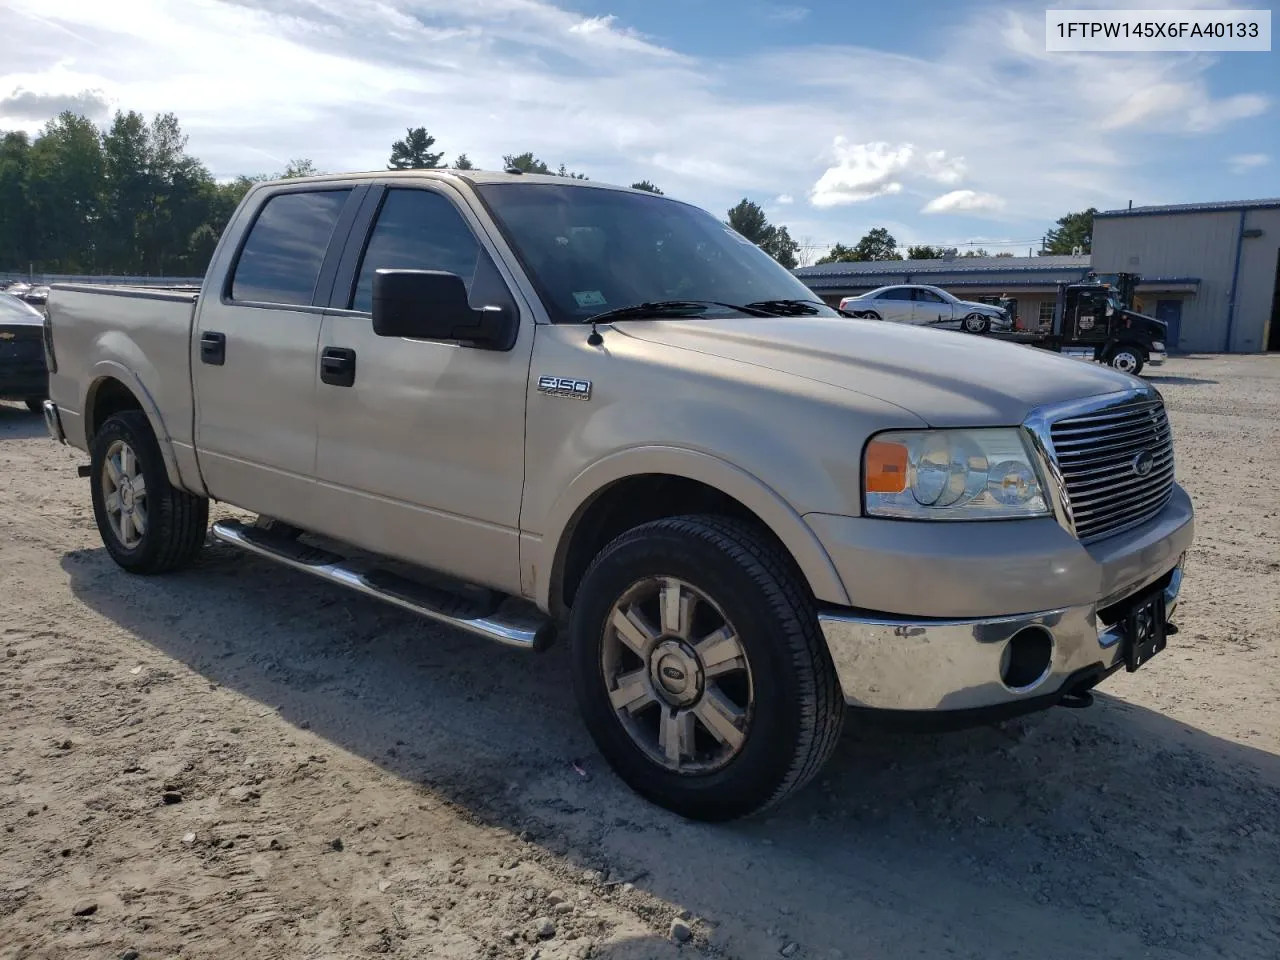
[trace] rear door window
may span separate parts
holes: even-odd
[[[232,300],[289,305],[310,305],[325,255],[340,214],[351,190],[280,193],[267,201],[253,225],[242,249],[234,272],[231,293]]]
[[[907,301],[911,299],[911,291],[906,288],[891,288],[881,293],[878,298],[882,300]]]

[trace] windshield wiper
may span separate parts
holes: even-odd
[[[814,301],[798,299],[776,299],[751,302],[745,307],[766,311],[775,315],[784,316],[816,315],[819,307],[825,305]]]
[[[707,300],[666,300],[648,302],[615,308],[583,319],[579,322],[594,324],[619,319],[648,317],[663,318],[677,318],[683,316],[696,316],[706,312],[710,307],[718,307],[760,317],[766,317],[772,314],[759,305],[743,305]]]

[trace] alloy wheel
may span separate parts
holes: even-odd
[[[140,543],[147,530],[147,492],[140,461],[132,447],[124,441],[116,439],[109,445],[105,458],[101,479],[104,505],[110,527],[120,544],[128,549],[135,549]]]
[[[616,717],[628,736],[654,763],[681,774],[705,773],[721,768],[738,755],[746,741],[753,713],[753,689],[749,661],[736,629],[712,599],[694,585],[672,577],[650,577],[634,583],[610,609],[600,653],[602,673]]]

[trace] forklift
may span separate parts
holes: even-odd
[[[1159,319],[1135,312],[1132,308],[1134,293],[1140,278],[1136,274],[1120,273],[1101,278],[1091,271],[1081,283],[1058,283],[1052,323],[1042,331],[990,332],[985,335],[1058,352],[1078,359],[1105,363],[1118,370],[1137,376],[1147,365],[1156,366],[1162,364],[1166,358],[1167,325]]]

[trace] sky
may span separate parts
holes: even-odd
[[[116,110],[177,113],[194,153],[220,178],[281,171],[291,158],[307,157],[324,171],[382,169],[393,141],[411,126],[426,126],[450,160],[463,151],[481,168],[498,169],[504,155],[531,151],[544,160],[613,184],[649,179],[669,194],[722,215],[742,197],[753,200],[803,244],[807,261],[836,241],[852,244],[871,227],[886,226],[901,244],[928,243],[1027,253],[1060,215],[1085,208],[1280,196],[1280,53],[1047,53],[1043,3],[916,0],[439,0],[0,0],[0,129],[37,129],[68,107],[105,123]],[[1165,7],[1173,0],[1074,1],[1056,6]],[[1177,7],[1230,7],[1224,0],[1179,0]]]

